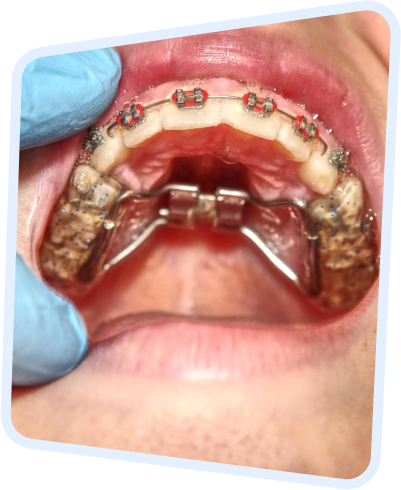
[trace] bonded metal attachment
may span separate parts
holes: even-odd
[[[267,116],[271,114],[277,110],[277,105],[272,97],[268,97],[264,99],[258,98],[255,92],[250,92],[245,94],[243,98],[243,102],[246,110],[249,112],[263,116]]]
[[[118,206],[128,200],[145,200],[161,198],[162,204],[157,215],[130,244],[100,267],[105,271],[111,268],[132,253],[150,237],[156,229],[166,225],[193,228],[198,221],[209,222],[215,229],[241,233],[249,239],[277,269],[281,271],[304,295],[315,296],[320,292],[320,280],[318,254],[317,248],[318,236],[316,228],[310,215],[306,201],[297,198],[284,200],[263,201],[246,191],[226,188],[219,188],[213,193],[202,193],[198,185],[174,184],[168,184],[147,194],[143,194],[128,190],[121,195],[111,218],[104,226],[106,233],[111,233],[114,227],[113,216],[118,216]],[[307,257],[303,276],[299,277],[288,265],[269,248],[262,236],[247,223],[245,217],[246,206],[250,206],[270,208],[277,207],[291,207],[298,211],[302,218],[302,236],[304,248]],[[91,270],[85,270],[86,279],[93,277],[99,269],[99,257],[106,251],[103,243],[89,261]],[[109,242],[110,237],[104,243]]]
[[[347,168],[350,152],[349,150],[344,150],[343,148],[339,148],[331,151],[329,157],[329,162],[334,166],[340,171],[344,172]]]
[[[175,93],[172,95],[172,99],[173,103],[177,105],[181,109],[202,108],[206,102],[208,98],[208,92],[199,87],[195,87],[193,91],[185,91],[182,89],[177,89]]]
[[[103,136],[102,136],[100,128],[98,129],[90,129],[84,143],[84,148],[90,152],[93,153],[94,150],[105,142]]]
[[[141,124],[145,121],[145,113],[142,105],[133,103],[129,110],[124,110],[119,112],[119,114],[116,118],[116,122],[110,126],[107,130],[109,136],[113,137],[112,131],[115,127],[119,126],[124,127],[131,130]]]
[[[296,133],[300,135],[303,139],[307,140],[311,140],[319,137],[319,131],[315,123],[308,124],[307,120],[305,116],[297,116],[293,124],[294,130]]]

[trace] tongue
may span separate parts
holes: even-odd
[[[102,322],[110,322],[118,318],[149,313],[160,313],[205,318],[235,319],[267,323],[288,327],[296,324],[322,321],[322,314],[313,309],[307,300],[246,238],[235,232],[224,232],[212,229],[210,225],[201,222],[195,229],[188,230],[177,227],[167,227],[159,230],[141,247],[98,279],[86,290],[70,290],[68,294],[79,307],[87,323],[93,325]],[[163,181],[196,184],[205,192],[213,193],[219,185],[247,190],[251,172],[241,163],[235,163],[236,159],[229,164],[211,155],[197,155],[201,151],[195,146],[196,136],[192,132],[187,134],[181,153],[186,151],[189,155],[169,160],[165,158],[168,166],[163,167]],[[247,222],[261,234],[267,236],[269,245],[298,275],[302,275],[303,262],[300,217],[288,209],[277,209],[251,212],[247,213]],[[183,141],[182,131],[164,133],[164,145],[160,143],[160,137],[152,144],[139,148],[132,160],[117,168],[113,173],[127,176],[138,175],[139,168],[144,168],[144,161],[154,162],[153,158],[162,159],[156,150],[171,155],[167,149],[178,147],[178,141]],[[157,214],[157,209],[148,202],[145,207],[141,204],[135,203],[128,206],[111,247],[109,259],[129,245],[135,232],[135,225],[146,213]],[[284,181],[276,177],[276,183],[280,182],[280,189],[284,188]],[[141,166],[137,166],[139,159],[139,151],[142,157]]]
[[[245,319],[289,327],[300,322],[321,321],[322,316],[308,306],[306,299],[289,283],[239,234],[212,231],[207,225],[199,225],[194,231],[167,227],[159,230],[143,246],[96,281],[87,292],[73,291],[69,293],[90,325],[106,322],[131,314],[152,313],[163,313],[201,318],[225,318]]]

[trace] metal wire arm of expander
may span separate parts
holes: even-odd
[[[81,274],[81,279],[86,280],[93,278],[98,272],[105,271],[116,265],[140,247],[159,227],[167,225],[191,227],[198,221],[208,221],[217,229],[239,232],[250,240],[277,269],[281,271],[303,294],[310,296],[316,296],[320,291],[320,278],[317,248],[318,235],[305,200],[296,198],[285,200],[264,201],[242,190],[218,188],[214,194],[202,193],[199,186],[173,183],[165,185],[148,193],[138,193],[131,190],[125,191],[119,198],[109,220],[104,223],[105,233],[109,235],[96,246],[87,264]],[[303,226],[302,235],[305,241],[306,252],[307,256],[305,273],[302,279],[281,259],[272,252],[260,235],[244,222],[244,213],[246,205],[269,208],[289,206],[298,210],[301,214]],[[168,195],[168,206],[160,208],[158,214],[132,242],[116,255],[104,264],[100,261],[107,253],[108,244],[115,224],[114,220],[118,215],[118,207],[127,200],[147,200],[157,198],[164,195]]]

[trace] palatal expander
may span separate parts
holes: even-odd
[[[190,91],[178,90],[169,98],[143,106],[135,103],[119,113],[115,122],[105,130],[101,128],[90,131],[67,188],[57,204],[49,223],[41,251],[41,267],[46,278],[55,283],[86,282],[118,263],[135,250],[160,226],[170,224],[177,226],[192,226],[197,221],[208,221],[216,228],[239,232],[248,237],[274,265],[304,293],[322,307],[336,310],[350,308],[364,295],[377,276],[376,251],[371,210],[367,208],[362,183],[356,177],[344,174],[350,153],[341,148],[330,149],[314,123],[309,124],[304,116],[296,116],[280,109],[271,96],[261,100],[253,91],[242,96],[224,95],[210,95],[200,87]],[[181,110],[201,110],[209,99],[228,99],[236,103],[236,111],[239,103],[253,121],[265,122],[279,114],[290,121],[291,132],[298,142],[309,147],[308,159],[302,163],[299,174],[319,172],[319,161],[335,170],[336,184],[326,196],[308,203],[301,199],[264,201],[242,190],[218,188],[214,194],[204,194],[199,187],[174,182],[149,193],[139,193],[126,189],[113,177],[97,171],[95,156],[100,154],[99,147],[106,147],[109,142],[126,131],[132,132],[146,123],[147,111],[169,103]],[[260,233],[243,222],[245,206],[270,207],[291,206],[300,213],[303,223],[302,235],[306,257],[304,274],[300,277],[269,249]],[[122,212],[122,204],[128,200],[155,202],[162,195],[168,196],[167,206],[161,206],[155,217],[143,226],[129,245],[105,262],[108,248]],[[275,123],[279,142],[282,119]],[[284,139],[284,146],[294,148],[294,144]],[[306,181],[313,181],[313,177],[302,178]]]

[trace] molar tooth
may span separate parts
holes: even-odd
[[[356,177],[349,177],[344,179],[342,183],[335,188],[332,194],[316,200],[311,204],[311,212],[314,219],[325,226],[327,225],[334,228],[338,228],[341,224],[350,227],[359,226],[361,219],[361,210],[363,205],[364,193],[362,182]]]
[[[223,122],[241,131],[269,140],[273,140],[277,138],[281,123],[279,116],[275,114],[265,117],[249,114],[245,111],[243,106],[237,103],[227,103],[224,107],[222,121]]]
[[[100,172],[107,171],[110,167],[116,163],[120,156],[120,155],[125,149],[121,135],[119,131],[114,131],[114,137],[108,136],[106,131],[103,127],[101,134],[104,139],[104,143],[97,147],[92,156],[92,162],[96,169]]]
[[[78,273],[90,256],[103,228],[103,224],[112,210],[118,194],[122,188],[121,184],[111,176],[100,173],[88,165],[78,165],[75,169],[69,184],[56,204],[49,220],[40,251],[41,266],[43,273],[49,280],[64,281],[76,280]],[[81,194],[73,183],[75,175],[80,176],[80,182],[84,181],[91,185],[88,191]]]
[[[283,123],[280,129],[276,138],[276,141],[280,142],[284,147],[292,153],[294,161],[305,162],[309,157],[311,152],[311,148],[308,143],[304,141],[298,136],[294,134],[292,128],[292,124],[288,123]]]
[[[71,203],[80,203],[80,207],[87,207],[91,209],[95,207],[102,209],[109,206],[111,202],[115,199],[120,186],[116,181],[109,179],[105,179],[103,174],[100,173],[89,165],[79,165],[74,172],[71,181],[72,185],[68,190],[68,201]],[[74,184],[78,179],[79,185],[83,181],[89,185],[87,189],[84,193]]]
[[[160,113],[158,111],[147,114],[144,123],[136,127],[132,130],[127,130],[123,131],[122,139],[124,143],[127,147],[131,148],[138,145],[147,139],[153,136],[158,133],[163,129],[160,117]]]
[[[72,175],[71,180],[73,187],[71,190],[72,194],[71,195],[70,201],[73,201],[76,193],[73,190],[74,187],[79,194],[85,194],[89,192],[91,188],[96,182],[98,179],[100,174],[94,169],[88,165],[78,165],[75,169]]]
[[[222,120],[222,106],[220,103],[210,100],[202,109],[178,109],[174,104],[168,104],[163,107],[160,112],[161,124],[165,130],[186,130],[216,126],[220,124]]]
[[[313,190],[321,194],[325,195],[331,192],[335,186],[338,178],[338,169],[330,163],[327,153],[323,156],[319,154],[315,153],[310,156],[309,159],[302,164],[299,169],[299,175],[302,181],[306,184]]]

